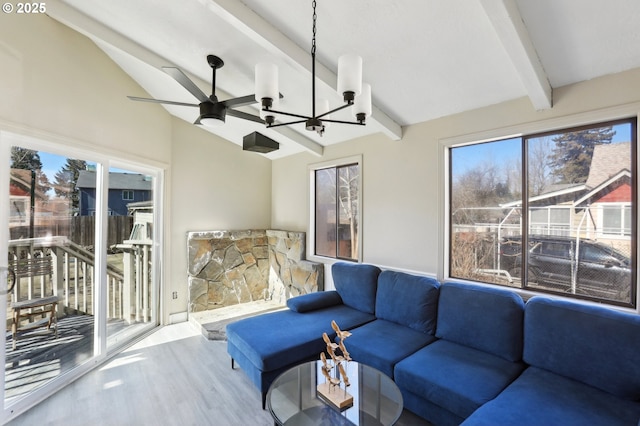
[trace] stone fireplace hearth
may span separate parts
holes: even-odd
[[[193,232],[188,233],[187,249],[188,259],[189,313],[208,311],[236,305],[259,301],[268,301],[270,306],[277,305],[284,306],[288,298],[317,291],[324,289],[323,264],[305,260],[305,233],[274,230],[244,230],[234,231],[223,230],[219,231]]]

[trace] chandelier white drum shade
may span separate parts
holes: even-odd
[[[262,102],[262,99],[271,99],[272,102],[279,98],[278,77],[278,69],[276,65],[271,63],[263,63],[265,62],[256,64],[255,69],[255,98],[257,102]]]
[[[305,114],[297,114],[279,110],[276,104],[279,97],[278,70],[275,64],[267,63],[258,63],[255,67],[255,100],[261,103],[262,107],[261,116],[264,120],[268,128],[296,124],[304,122],[307,130],[316,131],[321,137],[330,122],[358,125],[365,125],[366,118],[372,114],[371,97],[371,86],[362,82],[362,60],[360,56],[350,54],[341,56],[338,61],[337,90],[338,94],[342,96],[344,104],[330,110],[328,100],[316,100],[316,79],[315,74],[316,58],[316,0],[312,2],[313,11],[313,32],[311,52],[312,64],[312,83],[311,115]],[[352,107],[352,111],[356,121],[335,120],[330,118],[331,114],[348,107]],[[285,117],[292,117],[292,121],[286,122],[278,122]]]
[[[353,96],[360,95],[362,86],[362,58],[359,56],[348,54],[340,57],[338,61],[337,88],[337,92],[343,95],[345,102],[349,96],[353,101]]]

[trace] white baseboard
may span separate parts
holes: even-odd
[[[185,312],[181,312],[172,314],[170,314],[169,319],[169,324],[174,324],[178,323],[185,322],[188,320],[188,314],[185,310]]]

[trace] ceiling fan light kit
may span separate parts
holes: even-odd
[[[343,98],[344,104],[334,109],[329,109],[328,104],[316,100],[315,76],[316,56],[316,0],[312,2],[313,14],[313,32],[311,49],[312,67],[312,88],[311,115],[290,113],[276,109],[274,102],[279,92],[277,67],[273,64],[265,63],[258,63],[255,68],[255,100],[262,104],[262,115],[268,128],[304,123],[308,131],[316,131],[321,137],[330,122],[345,124],[365,125],[366,118],[372,114],[371,97],[371,87],[367,84],[362,82],[362,57],[355,55],[344,55],[339,58],[338,65],[337,91]],[[329,115],[347,107],[352,107],[356,121],[332,120]],[[294,117],[292,121],[280,123],[276,123],[276,119],[283,116]]]
[[[217,127],[221,126],[225,123],[226,113],[226,108],[219,103],[214,103],[204,102],[199,105],[200,109],[200,115],[197,124],[201,124],[206,126]]]

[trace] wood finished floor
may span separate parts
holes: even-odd
[[[255,425],[274,425],[269,412],[261,409],[259,392],[240,369],[231,370],[229,357],[226,352],[226,342],[206,340],[191,323],[182,323],[164,327],[123,352],[98,369],[86,375],[12,421],[9,425],[115,425],[214,425],[218,426]],[[420,426],[430,424],[405,410],[397,425],[402,426]]]

